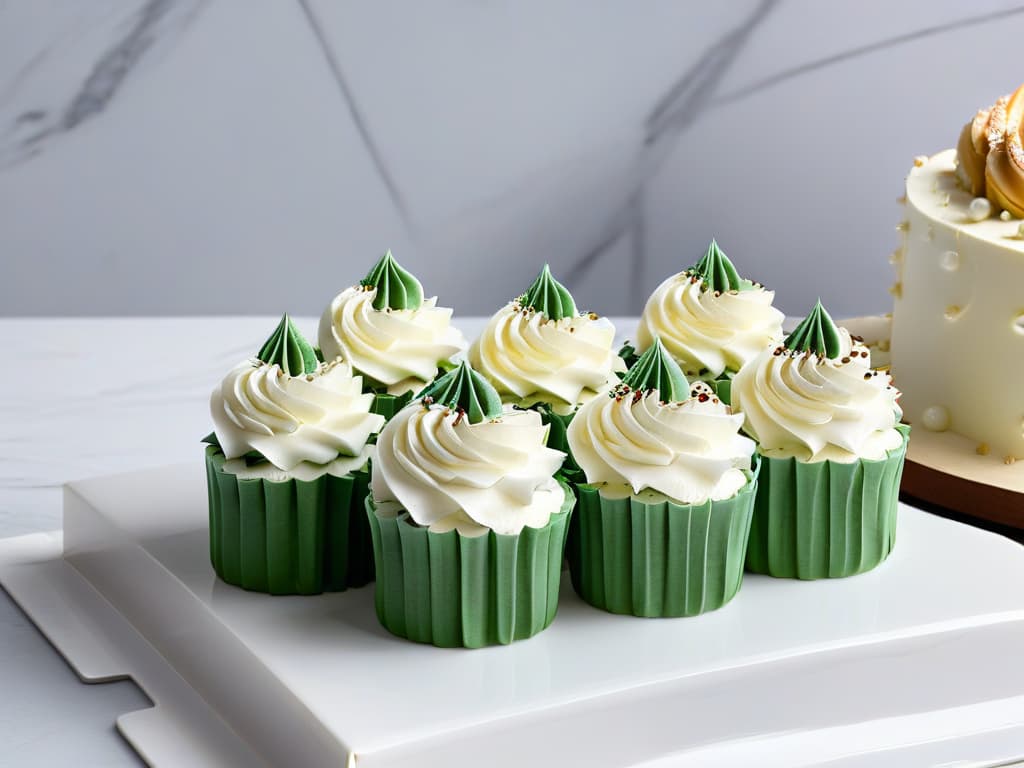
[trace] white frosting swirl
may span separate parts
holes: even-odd
[[[377,289],[352,286],[336,296],[320,319],[318,341],[324,357],[328,359],[339,356],[350,362],[356,371],[387,388],[388,393],[398,395],[421,389],[435,378],[439,363],[447,361],[466,348],[466,342],[461,332],[450,324],[452,309],[436,306],[436,297],[425,299],[417,310],[375,310],[372,305]]]
[[[254,449],[278,470],[306,480],[327,471],[338,476],[362,467],[369,455],[367,439],[384,424],[383,417],[369,412],[374,395],[361,393],[361,378],[352,376],[348,364],[337,362],[321,366],[315,374],[289,377],[279,366],[246,361],[232,369],[211,396],[211,411],[217,438],[227,460],[238,459]],[[229,462],[224,469],[248,476],[282,480],[282,476],[266,466],[246,469],[243,462]]]
[[[738,433],[744,418],[716,399],[707,384],[700,383],[693,389],[697,395],[682,402],[662,403],[657,389],[644,394],[619,388],[584,405],[569,424],[567,436],[572,453],[590,483],[603,484],[615,495],[616,487],[627,486],[635,494],[651,489],[680,504],[699,504],[705,501],[731,498],[748,481],[742,469],[748,469],[755,446],[753,441]]]
[[[840,327],[840,353],[833,359],[776,347],[767,349],[734,377],[731,387],[732,406],[745,415],[745,430],[759,441],[762,455],[777,457],[793,457],[806,462],[829,460],[849,463],[861,459],[884,459],[886,452],[901,445],[902,437],[894,427],[901,415],[896,400],[899,395],[888,374],[871,370],[869,348],[852,340],[847,330]]]
[[[372,471],[371,487],[375,505],[386,513],[404,508],[416,523],[437,530],[459,529],[464,535],[479,535],[490,529],[499,534],[518,534],[524,526],[543,527],[565,502],[565,493],[553,476],[562,464],[564,453],[546,447],[547,429],[536,412],[506,409],[500,419],[472,424],[465,417],[440,405],[426,406],[416,401],[393,416],[379,436]]]
[[[568,414],[617,380],[616,371],[625,371],[625,362],[612,350],[616,328],[607,319],[584,315],[553,320],[531,309],[524,309],[516,302],[511,302],[492,316],[483,332],[469,348],[470,364],[488,379],[505,401],[527,407],[538,402],[550,403],[557,413]]]
[[[652,345],[654,338],[659,338],[688,378],[717,378],[727,371],[735,372],[772,342],[782,338],[783,314],[772,306],[774,292],[758,286],[742,291],[715,292],[703,289],[700,279],[683,272],[668,278],[649,297],[642,314],[638,328],[638,352],[643,352]]]

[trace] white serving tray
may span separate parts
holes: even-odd
[[[868,574],[836,581],[798,582],[748,575],[737,599],[716,613],[689,619],[640,619],[607,615],[581,602],[564,579],[558,616],[548,631],[511,646],[468,651],[417,645],[391,636],[375,620],[371,587],[320,597],[273,597],[245,592],[218,582],[209,566],[204,469],[197,463],[76,483],[66,488],[64,534],[41,534],[0,541],[0,581],[86,681],[132,677],[156,706],[120,717],[117,726],[150,765],[434,766],[669,765],[849,766],[990,765],[1024,757],[1024,549],[1010,540],[901,506],[896,549],[887,562]]]

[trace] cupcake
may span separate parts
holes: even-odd
[[[640,319],[637,335],[637,352],[643,353],[659,338],[690,380],[716,381],[715,390],[728,402],[728,382],[737,371],[766,347],[782,338],[783,314],[772,306],[774,292],[740,276],[732,263],[713,239],[704,256],[692,267],[667,279],[658,286],[647,301]]]
[[[566,531],[574,500],[570,487],[554,477],[565,455],[545,446],[547,429],[536,411],[503,408],[497,393],[487,381],[463,362],[458,368],[441,377],[391,419],[378,437],[367,504],[377,570],[376,611],[381,624],[393,634],[415,641],[447,647],[475,647],[506,643],[532,636],[549,625],[555,615]]]
[[[871,569],[887,557],[894,544],[898,495],[909,429],[899,423],[898,393],[887,374],[871,368],[869,349],[836,325],[819,301],[809,315],[780,345],[766,349],[738,373],[732,383],[732,406],[744,415],[744,430],[758,441],[762,465],[747,558],[747,569],[774,576],[807,579],[848,576]]]
[[[698,381],[691,388],[681,370],[657,338],[620,383],[606,395],[585,403],[568,428],[568,441],[588,482],[577,485],[578,509],[572,521],[568,554],[573,587],[585,601],[608,612],[647,617],[691,616],[718,609],[739,591],[759,468],[752,460],[755,442],[739,433],[744,417],[731,412],[706,383]]]
[[[210,403],[215,432],[207,438],[206,461],[209,500],[211,561],[218,576],[229,584],[272,594],[313,594],[360,586],[373,579],[372,546],[363,507],[368,485],[369,438],[384,424],[384,418],[369,411],[374,396],[362,393],[362,382],[340,358],[323,364],[286,314],[256,356],[234,367],[212,394]]]
[[[454,365],[451,358],[465,349],[466,343],[462,333],[451,325],[452,309],[436,306],[436,297],[424,299],[422,285],[413,275],[401,267],[389,250],[359,284],[346,289],[336,296],[321,317],[318,334],[320,349],[325,359],[341,357],[350,363],[355,373],[362,376],[365,390],[374,394],[373,411],[388,418],[412,399],[413,395]]]
[[[611,322],[592,313],[579,313],[569,291],[552,276],[547,264],[526,292],[497,311],[471,346],[468,355],[472,366],[494,386],[503,402],[521,408],[537,408],[551,427],[549,445],[566,452],[565,429],[578,407],[619,381],[618,373],[625,371],[625,363],[613,349],[615,329]],[[564,469],[570,478],[576,466],[570,459]]]

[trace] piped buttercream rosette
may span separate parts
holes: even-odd
[[[638,351],[644,352],[658,337],[689,378],[715,379],[738,370],[773,340],[781,339],[783,314],[772,306],[774,293],[757,284],[740,277],[734,266],[713,240],[704,257],[689,269],[668,278],[657,287],[645,305],[638,328]]]
[[[868,347],[852,339],[848,331],[835,325],[819,301],[814,309],[783,343],[766,349],[734,377],[732,384],[732,406],[745,417],[745,431],[759,441],[762,455],[780,458],[794,457],[805,462],[831,460],[845,463],[863,459],[882,459],[903,441],[895,426],[901,414],[896,401],[899,394],[886,373],[872,369]]]
[[[540,403],[548,404],[558,413],[566,415],[617,381],[617,373],[625,370],[625,363],[613,350],[615,329],[611,322],[592,313],[580,313],[567,289],[555,280],[547,265],[525,294],[510,302],[492,316],[481,334],[469,348],[469,359],[474,368],[490,381],[504,401],[525,407]]]
[[[339,475],[364,466],[368,457],[367,440],[383,425],[383,418],[369,412],[373,396],[361,394],[361,381],[342,360],[319,363],[308,344],[286,315],[255,358],[241,363],[232,369],[211,395],[210,407],[217,440],[228,462],[225,468],[240,476],[276,478],[289,472],[298,477],[311,477],[326,471]],[[249,466],[241,459],[254,451],[269,463]]]
[[[346,289],[334,298],[322,316],[319,324],[318,339],[323,355],[328,359],[339,356],[348,361],[357,372],[365,377],[367,385],[392,395],[401,395],[419,390],[435,378],[439,365],[449,364],[453,357],[465,349],[466,343],[462,333],[451,325],[452,309],[438,306],[436,297],[424,298],[421,284],[413,275],[399,265],[388,251],[360,284]]]
[[[568,440],[574,455],[589,483],[600,485],[604,493],[637,493],[650,489],[679,504],[695,504],[732,497],[748,480],[743,470],[750,470],[754,441],[738,433],[744,419],[719,400],[707,384],[697,381],[692,390],[683,373],[658,339],[640,358],[623,381],[606,395],[584,405],[568,428]]]
[[[371,483],[372,494],[377,510],[383,513],[406,511],[415,523],[438,532],[456,529],[464,535],[477,536],[492,530],[497,534],[516,535],[525,527],[541,528],[561,509],[566,499],[565,491],[553,477],[562,464],[564,453],[546,447],[547,429],[537,412],[503,407],[495,389],[465,362],[438,380],[390,420],[378,438]]]

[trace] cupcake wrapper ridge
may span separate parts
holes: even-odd
[[[909,432],[908,425],[896,426],[903,438],[901,445],[879,460],[861,460],[851,463],[828,461],[809,463],[788,459],[762,457],[763,464],[746,559],[747,570],[777,577],[807,579],[844,577],[868,571],[881,563],[890,553],[895,543],[898,496]]]
[[[363,508],[368,486],[368,473],[362,470],[339,477],[325,474],[313,481],[289,480],[241,479],[223,470],[224,454],[214,446],[206,447],[206,461],[210,526],[210,556],[215,572],[224,582],[250,590],[276,594],[315,594],[362,586],[373,580],[372,538]]]
[[[379,622],[391,633],[410,640],[445,647],[476,648],[489,645],[506,644],[532,636],[547,627],[555,616],[567,528],[575,501],[570,488],[562,482],[567,501],[542,529],[525,527],[519,535],[499,535],[492,531],[477,537],[464,536],[455,530],[439,533],[414,524],[405,513],[395,517],[378,516],[371,494],[366,500],[366,514],[371,527],[377,570],[375,605]]]
[[[743,568],[759,468],[756,463],[747,483],[733,498],[696,505],[680,505],[670,501],[648,504],[636,498],[611,499],[602,497],[597,485],[578,485],[579,505],[572,523],[567,553],[574,590],[588,603],[607,612],[645,617],[676,617],[693,616],[720,608],[736,595],[742,583]]]

